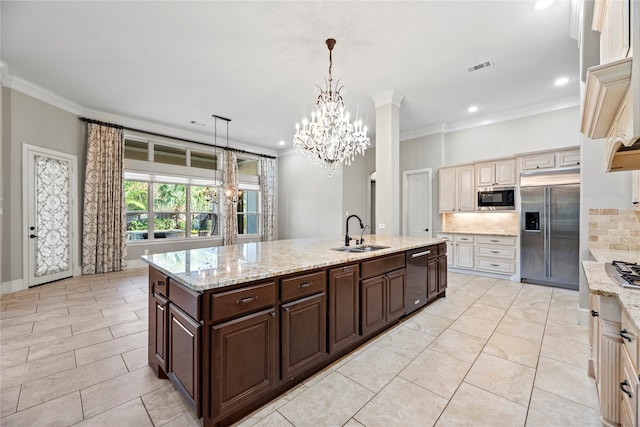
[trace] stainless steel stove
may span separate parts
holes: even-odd
[[[613,261],[613,262],[605,264],[605,270],[609,276],[623,287],[636,288],[640,288],[640,264],[621,261]]]

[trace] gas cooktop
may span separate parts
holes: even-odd
[[[624,287],[635,288],[640,288],[640,266],[635,263],[620,261],[613,261],[613,262],[605,264],[605,270],[610,277]]]

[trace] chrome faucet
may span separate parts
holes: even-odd
[[[364,229],[364,225],[362,221],[357,215],[353,214],[353,215],[348,216],[346,220],[346,229],[345,242],[345,246],[349,246],[349,242],[353,239],[349,236],[348,227],[349,229],[349,220],[354,217],[358,219],[361,229]]]

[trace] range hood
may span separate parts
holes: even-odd
[[[636,140],[631,146],[626,146],[620,142],[614,143],[609,154],[607,161],[606,170],[612,172],[616,171],[635,170],[640,169],[640,139]]]

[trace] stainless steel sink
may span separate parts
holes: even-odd
[[[358,253],[369,252],[388,248],[387,246],[371,245],[364,245],[360,246],[349,246],[337,248],[333,248],[332,250],[343,252],[349,252]]]

